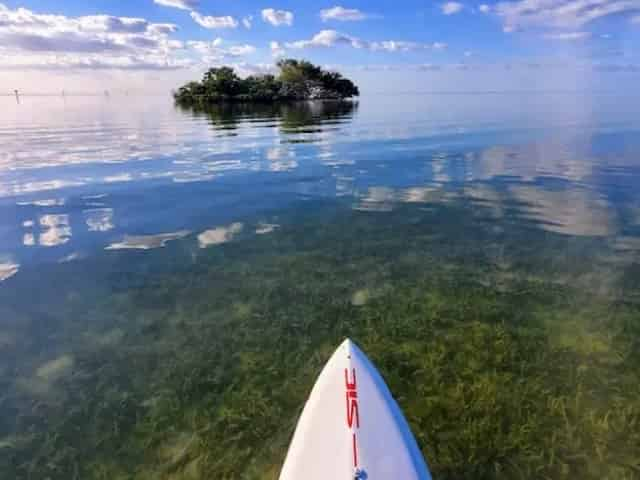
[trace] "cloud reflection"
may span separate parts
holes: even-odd
[[[42,231],[39,236],[39,245],[47,247],[57,246],[67,243],[70,239],[72,235],[72,231],[69,221],[69,216],[66,214],[49,214],[47,215],[42,215],[39,220]]]
[[[4,261],[0,260],[0,281],[4,281],[13,276],[19,271],[20,265],[9,260]]]
[[[397,189],[381,186],[369,187],[366,194],[362,196],[353,208],[356,210],[367,211],[378,211],[383,212],[393,210],[397,203],[445,203],[452,197],[440,186],[417,186]]]
[[[94,232],[105,232],[113,229],[114,227],[113,221],[114,215],[113,209],[109,208],[98,208],[100,209],[85,210],[86,222],[89,231]]]
[[[123,241],[114,243],[106,247],[106,250],[135,249],[145,250],[165,247],[168,242],[182,238],[190,234],[190,231],[183,230],[176,232],[152,235],[126,236]]]
[[[36,242],[35,239],[35,235],[32,233],[25,233],[23,237],[23,245],[26,246],[34,246]]]
[[[590,176],[597,161],[586,152],[576,146],[574,142],[566,142],[550,139],[544,142],[537,142],[524,145],[512,146],[493,146],[479,152],[469,152],[466,157],[474,179],[487,179],[502,176],[517,176],[523,180],[530,181],[540,177],[552,177],[575,181],[580,181]]]
[[[266,156],[270,163],[269,168],[270,171],[281,172],[289,171],[297,168],[298,164],[295,151],[284,147],[274,147],[267,150]]]
[[[17,202],[17,205],[22,206],[38,206],[42,207],[61,206],[65,206],[65,201],[64,197],[59,199],[44,199],[32,201],[22,202]]]
[[[230,225],[207,230],[198,235],[198,240],[200,248],[204,248],[215,245],[226,243],[232,240],[238,234],[242,231],[244,227],[243,223],[236,222]]]
[[[259,235],[263,235],[266,234],[271,233],[281,226],[277,224],[261,223],[256,227],[255,233]]]
[[[606,199],[586,190],[575,188],[563,190],[551,190],[526,185],[524,186],[513,186],[508,189],[514,199],[522,203],[521,209],[526,217],[537,221],[543,229],[563,234],[579,236],[607,236],[613,234],[617,229],[617,223],[615,215]]]

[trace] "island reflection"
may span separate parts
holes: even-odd
[[[306,101],[300,102],[266,104],[236,103],[216,104],[204,106],[195,105],[191,106],[176,105],[177,109],[183,113],[206,119],[214,130],[236,130],[245,125],[269,127],[277,126],[282,133],[296,134],[310,132],[322,131],[328,126],[348,122],[354,117],[358,108],[358,101]]]

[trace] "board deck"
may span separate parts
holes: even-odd
[[[339,347],[325,366],[316,382],[301,415],[279,478],[283,480],[355,480],[430,480],[431,477],[424,459],[401,411],[381,376],[368,358],[351,340],[347,339]]]

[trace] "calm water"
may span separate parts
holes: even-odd
[[[344,335],[353,336],[380,366],[406,413],[436,478],[640,478],[640,99],[622,94],[522,93],[431,94],[364,97],[357,103],[315,103],[276,107],[219,107],[199,112],[180,110],[163,98],[25,98],[0,100],[0,478],[125,479],[275,478],[298,411],[318,370]]]

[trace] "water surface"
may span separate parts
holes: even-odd
[[[407,416],[436,478],[638,478],[640,470],[640,192],[640,124],[637,99],[620,94],[541,93],[435,94],[365,97],[354,103],[306,103],[284,106],[225,106],[201,111],[181,110],[163,98],[29,98],[0,100],[0,459],[2,478],[128,479],[276,478],[296,417],[320,368],[344,336],[353,337],[380,367]]]

